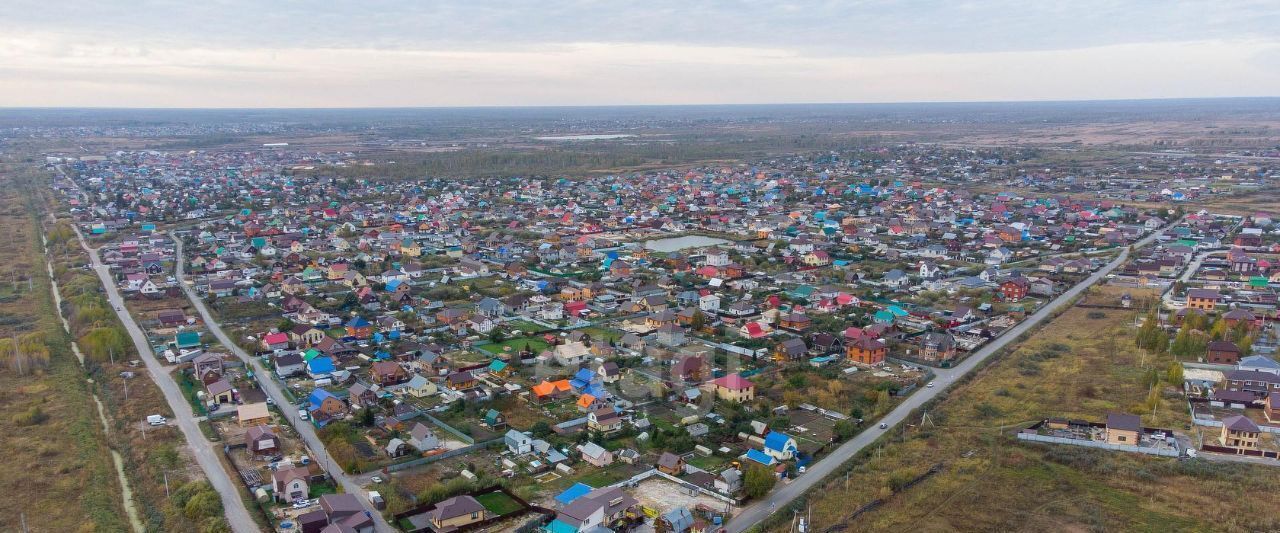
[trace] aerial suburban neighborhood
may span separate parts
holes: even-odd
[[[100,156],[47,155],[44,162],[75,237],[93,252],[92,265],[124,302],[116,310],[136,324],[156,362],[212,438],[272,529],[322,531],[509,529],[561,532],[652,527],[665,531],[701,531],[750,526],[734,517],[808,475],[815,464],[843,462],[855,437],[888,434],[912,408],[907,399],[931,397],[1086,289],[1082,307],[1133,311],[1139,348],[1178,355],[1178,362],[1150,370],[1185,398],[1191,424],[1149,428],[1138,414],[1100,410],[1084,421],[1046,410],[1017,439],[1175,457],[1204,453],[1276,459],[1271,420],[1280,418],[1280,365],[1272,359],[1280,237],[1268,215],[1223,215],[1187,207],[1185,199],[1220,195],[1216,181],[1173,168],[1153,185],[1098,178],[1092,198],[1061,192],[1051,171],[1017,177],[1005,191],[983,180],[1012,164],[1005,153],[899,145],[868,155],[845,152],[582,178],[494,178],[379,181],[347,178],[316,169],[361,167],[356,154],[263,147],[257,150],[119,151]],[[1069,356],[1069,346],[1052,344],[1044,357]]]
[[[0,14],[0,407],[0,533],[839,533],[857,531],[1280,531],[1280,9],[1266,2],[580,2],[67,2],[7,1]]]

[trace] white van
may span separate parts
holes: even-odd
[[[167,422],[166,418],[161,415],[155,414],[149,415],[146,419],[149,425],[154,426],[164,426]]]

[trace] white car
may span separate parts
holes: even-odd
[[[298,415],[300,419],[304,420],[308,420],[309,418],[309,412],[305,409],[299,409],[298,411]]]
[[[372,476],[370,479],[373,483],[378,484],[380,484],[384,482],[383,478],[379,476]]]
[[[926,387],[931,388],[935,386],[935,383],[933,382],[929,382],[926,386]]]

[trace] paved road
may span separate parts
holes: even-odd
[[[367,503],[363,498],[364,490],[354,478],[346,474],[332,459],[317,434],[312,423],[299,419],[296,407],[291,404],[279,385],[272,377],[272,371],[264,366],[259,358],[251,355],[241,348],[224,332],[215,318],[208,310],[203,301],[192,287],[185,282],[185,264],[182,240],[175,237],[176,248],[175,259],[177,265],[176,278],[191,302],[201,316],[205,325],[224,346],[242,360],[254,373],[260,386],[274,401],[283,413],[285,418],[297,431],[312,453],[312,457],[341,485],[344,492],[357,495],[363,505]],[[369,512],[375,521],[376,531],[389,533],[394,531],[379,512]]]
[[[888,424],[889,428],[882,430],[874,425],[840,446],[828,456],[808,467],[807,472],[788,484],[778,486],[769,496],[746,507],[726,525],[727,533],[739,533],[752,527],[779,510],[820,482],[852,457],[903,422],[911,412],[936,397],[956,379],[970,372],[988,358],[1046,319],[1060,306],[1068,302],[1099,281],[1125,261],[1129,255],[1128,248],[1123,248],[1118,256],[1099,270],[1046,305],[1038,311],[980,349],[952,369],[934,369],[936,387],[919,389],[878,422]],[[1134,247],[1141,247],[1153,241],[1157,236],[1177,223],[1176,222],[1135,243]]]
[[[101,261],[97,250],[90,247],[76,226],[75,231],[83,248],[90,254],[92,265],[106,290],[109,302],[124,325],[153,380],[160,389],[175,414],[175,422],[183,433],[195,459],[214,488],[220,495],[226,518],[232,529],[239,533],[247,533],[261,531],[240,497],[241,486],[238,481],[234,481],[223,467],[219,457],[221,445],[209,441],[197,425],[197,420],[190,405],[166,367],[161,365],[152,351],[147,337],[128,312],[107,267]]]

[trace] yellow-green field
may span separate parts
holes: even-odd
[[[1149,409],[1143,366],[1164,371],[1172,358],[1145,356],[1134,345],[1134,312],[1071,308],[951,392],[931,410],[932,424],[911,427],[881,449],[857,460],[848,477],[836,475],[811,495],[814,532],[842,523],[850,530],[971,531],[1075,531],[1266,530],[1280,527],[1280,494],[1273,489],[1280,480],[1280,468],[1262,466],[1177,460],[1067,446],[1021,443],[1012,433],[1042,418],[1060,416],[1101,422],[1109,411],[1141,412],[1144,424],[1181,430],[1190,420],[1174,387],[1158,385],[1159,406]],[[895,493],[896,489],[940,462],[945,466],[940,474]],[[855,509],[877,498],[885,497],[885,505],[848,521]],[[776,531],[788,529],[786,522],[769,526]]]

